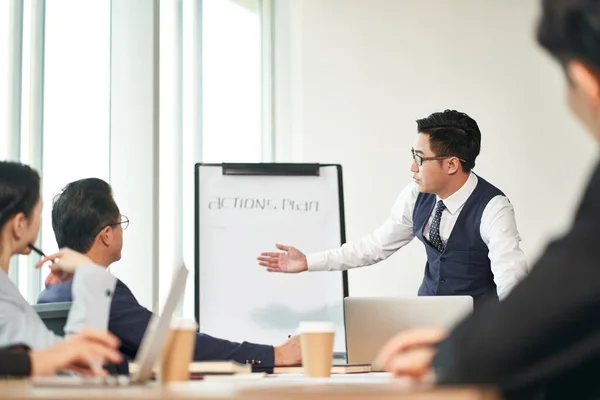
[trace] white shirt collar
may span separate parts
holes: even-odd
[[[471,172],[467,180],[463,186],[458,190],[450,196],[443,201],[446,208],[451,214],[455,214],[458,210],[459,211],[475,189],[478,183],[478,179],[476,175]],[[437,201],[441,200],[437,195]]]

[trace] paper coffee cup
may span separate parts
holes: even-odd
[[[329,377],[331,373],[331,369],[333,360],[333,354],[335,327],[333,323],[329,322],[301,322],[298,329],[298,334],[300,335],[302,358],[303,371],[305,376],[310,377]]]
[[[171,328],[169,334],[163,353],[162,361],[160,370],[162,383],[187,381],[190,379],[189,366],[192,361],[195,343],[197,329],[197,325],[194,320],[186,319],[174,319],[171,324]]]

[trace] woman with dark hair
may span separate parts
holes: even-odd
[[[10,260],[12,256],[20,254],[26,255],[30,253],[39,233],[42,205],[40,194],[40,178],[37,172],[26,165],[13,162],[0,162],[0,347],[22,346],[35,350],[47,348],[64,340],[47,329],[40,317],[22,296],[16,286],[8,278]],[[48,262],[52,263],[50,267],[53,274],[60,275],[61,279],[73,279],[72,294],[73,302],[65,328],[65,334],[70,335],[75,334],[85,328],[90,328],[106,332],[113,290],[116,284],[116,279],[94,264],[86,256],[65,247],[53,255],[42,258],[36,267],[40,267]],[[89,360],[89,365],[93,366],[105,360],[98,353],[98,358]]]

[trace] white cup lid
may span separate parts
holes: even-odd
[[[332,322],[318,321],[307,321],[305,322],[300,322],[298,329],[298,334],[307,333],[320,333],[324,332],[328,333],[331,332],[335,332],[335,326]]]

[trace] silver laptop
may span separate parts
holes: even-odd
[[[166,342],[173,314],[184,291],[189,271],[182,262],[176,269],[166,302],[159,317],[153,314],[145,332],[134,362],[139,365],[139,369],[131,377],[121,376],[95,377],[63,376],[32,378],[31,383],[36,386],[58,386],[62,387],[77,386],[124,386],[134,384],[145,384],[151,379],[154,366],[161,354]]]
[[[469,296],[415,296],[413,297],[349,297],[344,299],[344,310],[347,356],[347,363],[352,364],[371,363],[384,344],[396,334],[404,330],[420,327],[436,327],[451,328],[462,319],[473,311],[473,299]]]

